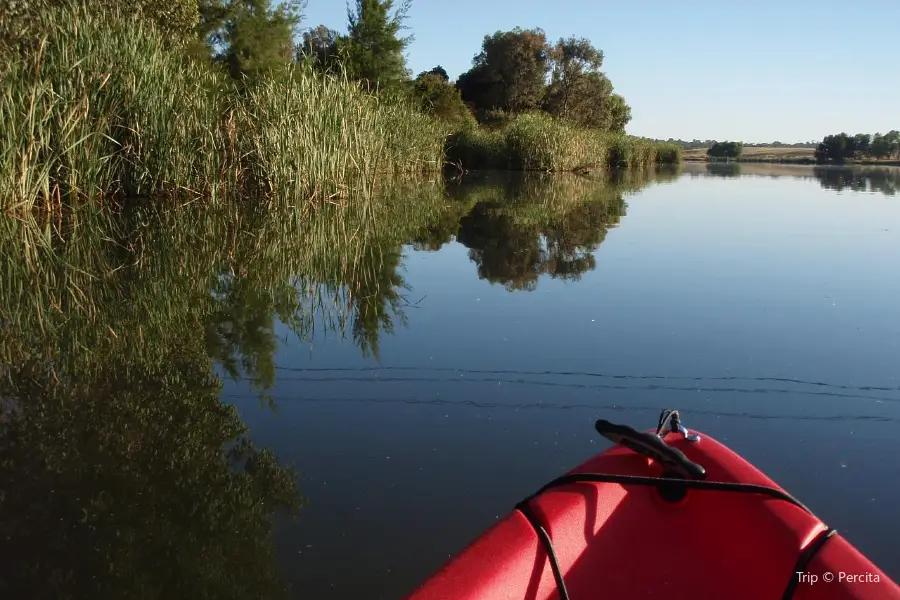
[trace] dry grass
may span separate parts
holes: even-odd
[[[785,161],[814,160],[814,148],[779,148],[757,147],[745,147],[743,153],[742,159],[757,161],[769,160],[776,161]],[[684,160],[689,161],[706,161],[706,148],[685,150],[684,155]]]

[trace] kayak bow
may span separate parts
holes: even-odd
[[[640,598],[693,599],[900,600],[900,587],[842,537],[797,500],[742,457],[714,439],[685,429],[676,410],[663,410],[655,432],[644,432],[603,420],[596,421],[596,431],[616,444],[522,501],[511,514],[489,529],[409,596],[407,600],[575,600],[601,598],[621,600]]]

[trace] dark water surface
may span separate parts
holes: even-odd
[[[900,358],[900,171],[744,165],[687,165],[681,173],[624,174],[590,179],[571,176],[472,174],[457,182],[420,184],[386,192],[387,200],[276,218],[266,214],[174,215],[141,210],[64,227],[62,237],[19,223],[5,223],[1,249],[9,258],[0,289],[4,388],[0,389],[0,545],[18,557],[6,562],[0,591],[59,597],[138,597],[271,597],[285,579],[294,598],[399,598],[539,485],[606,447],[591,427],[597,416],[650,428],[662,407],[679,407],[687,425],[719,438],[786,487],[896,579],[900,579],[899,471]],[[305,503],[293,521],[282,514],[294,501],[292,462]],[[241,458],[219,450],[239,439],[241,422],[248,428]]]

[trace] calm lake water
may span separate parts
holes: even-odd
[[[689,164],[680,172],[587,177],[474,173],[444,186],[434,182],[398,189],[382,204],[277,219],[261,215],[175,216],[139,211],[65,228],[60,240],[18,224],[6,224],[1,250],[12,258],[0,288],[5,385],[0,396],[0,463],[4,474],[0,531],[28,564],[41,564],[26,575],[6,573],[6,590],[63,597],[73,589],[165,589],[193,595],[227,581],[230,597],[257,597],[272,584],[257,574],[267,569],[290,584],[292,597],[399,598],[540,485],[608,446],[592,430],[596,417],[651,428],[661,408],[680,408],[686,424],[724,441],[797,496],[896,579],[900,579],[899,520],[900,342],[900,170]],[[245,490],[216,448],[237,435],[222,424],[205,426],[220,400],[235,407],[256,447],[297,468],[304,504],[293,521],[278,513],[270,536],[271,485]],[[203,383],[213,370],[224,380],[220,391]],[[115,550],[116,568],[99,566]]]

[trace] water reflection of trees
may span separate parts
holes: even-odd
[[[4,559],[0,591],[3,597],[268,598],[283,590],[275,565],[272,517],[275,512],[294,512],[301,504],[294,473],[267,451],[253,446],[235,409],[221,402],[219,373],[249,381],[263,394],[275,382],[276,324],[283,323],[301,341],[326,333],[349,337],[364,355],[378,356],[381,338],[405,322],[408,286],[402,277],[403,245],[435,250],[454,237],[467,246],[481,276],[514,289],[533,289],[541,275],[574,280],[595,266],[594,252],[625,212],[624,194],[647,183],[633,179],[611,181],[519,175],[504,181],[461,183],[448,189],[442,184],[420,184],[342,206],[320,206],[314,213],[274,212],[245,205],[159,210],[150,204],[132,203],[126,209],[84,213],[49,222],[0,220],[0,252],[7,260],[0,284],[0,552]]]
[[[266,390],[274,382],[275,323],[280,320],[302,339],[311,339],[317,325],[352,336],[363,352],[378,354],[378,339],[402,314],[403,281],[399,274],[402,240],[445,206],[442,188],[420,188],[427,195],[373,214],[371,206],[322,207],[317,214],[277,214],[233,208],[157,212],[153,207],[133,203],[124,210],[80,214],[49,222],[0,221],[0,251],[8,263],[0,281],[0,457],[0,597],[124,598],[268,598],[280,596],[284,587],[276,568],[272,518],[276,512],[293,513],[301,504],[294,473],[266,450],[254,447],[234,407],[222,403],[215,365]]]
[[[862,168],[822,167],[815,167],[813,171],[813,175],[823,188],[839,191],[877,192],[886,195],[896,195],[900,186],[900,168],[888,168],[866,167]]]
[[[4,413],[0,445],[0,555],[4,556],[0,592],[8,598],[273,598],[284,590],[276,570],[270,518],[273,512],[299,508],[295,479],[290,469],[280,466],[269,451],[256,449],[244,435],[245,429],[233,406],[223,405],[204,350],[187,341],[167,348],[156,365],[137,364],[126,354],[104,357],[103,365],[86,377],[61,367],[57,374],[44,360],[32,360],[12,368],[3,387]]]
[[[711,176],[728,178],[739,177],[742,171],[742,166],[736,162],[708,162],[706,165],[706,173]]]
[[[698,172],[697,167],[688,170],[689,177],[701,177],[705,176],[731,178],[744,176],[773,178],[788,177],[818,182],[823,188],[836,191],[850,191],[878,193],[891,196],[897,194],[900,187],[900,168],[859,165],[860,166],[836,166],[814,167],[784,164],[748,163],[705,163]]]
[[[451,189],[451,194],[475,204],[459,221],[456,239],[469,249],[469,256],[476,266],[480,278],[503,285],[510,290],[535,290],[540,276],[576,281],[596,266],[595,253],[611,228],[615,227],[626,212],[625,195],[644,186],[651,180],[672,178],[675,174],[630,172],[626,174],[617,173],[594,179],[582,177],[539,174],[508,174],[485,181],[462,182]]]
[[[301,505],[294,474],[266,450],[253,447],[234,408],[220,403],[220,384],[213,370],[215,336],[206,336],[208,320],[229,303],[243,306],[231,327],[230,352],[265,357],[268,342],[251,333],[268,325],[259,290],[245,293],[239,284],[219,297],[210,295],[218,244],[198,242],[223,239],[222,222],[156,214],[149,208],[133,207],[125,212],[75,216],[62,223],[32,224],[6,220],[0,224],[0,250],[8,261],[0,286],[0,435],[0,554],[3,558],[0,593],[3,597],[116,598],[265,598],[279,596],[284,589],[275,566],[271,519],[273,512],[293,512]]]

